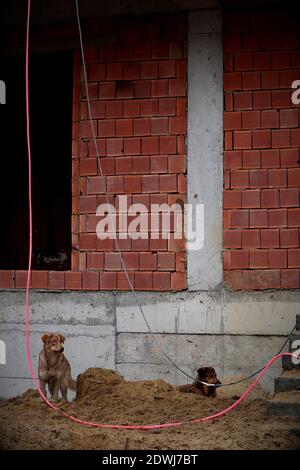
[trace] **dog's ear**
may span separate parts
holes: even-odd
[[[61,338],[61,342],[65,342],[65,336],[61,333],[60,333],[57,335]]]
[[[48,334],[44,334],[42,337],[43,344],[44,343],[45,343],[50,339],[51,335],[52,334],[46,333]]]
[[[205,378],[207,370],[206,369],[208,368],[204,367],[202,367],[197,370],[198,376],[200,380],[204,378]]]

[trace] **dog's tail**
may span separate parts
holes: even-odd
[[[76,391],[77,389],[77,382],[70,376],[69,378],[68,385],[71,390]]]

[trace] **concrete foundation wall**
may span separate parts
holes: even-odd
[[[300,292],[270,292],[234,293],[224,290],[212,292],[189,292],[174,294],[139,293],[138,297],[151,328],[170,358],[188,373],[194,375],[196,368],[202,365],[214,365],[221,379],[227,376],[248,374],[257,369],[278,350],[294,324],[300,298]],[[89,367],[102,367],[115,369],[128,379],[135,380],[163,378],[171,383],[186,383],[186,377],[170,365],[151,338],[139,311],[130,293],[118,294],[111,293],[63,292],[44,292],[32,291],[30,295],[30,338],[32,359],[37,371],[38,354],[42,347],[41,336],[45,331],[60,331],[66,335],[66,355],[70,360],[74,377]],[[21,291],[1,291],[0,296],[0,339],[6,343],[6,365],[0,364],[0,398],[10,397],[20,393],[33,386],[30,376],[25,355],[25,293]],[[267,376],[264,385],[266,389],[271,390],[273,376],[280,376],[280,364],[276,364]]]

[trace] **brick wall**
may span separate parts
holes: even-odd
[[[100,218],[95,216],[97,205],[106,202],[105,187],[108,194],[110,203],[117,208],[117,195],[127,195],[128,205],[141,202],[148,208],[153,204],[184,202],[186,190],[185,174],[186,170],[185,153],[186,116],[186,16],[161,16],[136,21],[120,20],[112,23],[110,32],[117,35],[117,42],[88,47],[86,54],[91,110],[94,121],[103,176],[98,167],[90,123],[88,119],[85,85],[80,82],[80,57],[77,53],[74,75],[74,147],[76,151],[73,156],[73,200],[72,231],[73,240],[72,269],[82,272],[82,289],[125,290],[129,288],[114,240],[99,240],[96,235],[96,225]],[[180,290],[186,287],[184,243],[171,235],[170,241],[159,234],[159,239],[119,240],[123,258],[130,273],[131,282],[137,290]]]
[[[230,12],[226,13],[224,19],[224,222],[224,262],[225,284],[236,289],[299,288],[300,249],[299,244],[300,213],[299,202],[300,175],[299,160],[300,134],[300,105],[293,105],[291,99],[291,82],[300,78],[300,49],[299,18],[295,11],[287,8],[283,10],[265,10]]]

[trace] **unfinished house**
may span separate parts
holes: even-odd
[[[32,357],[35,365],[41,348],[41,335],[48,331],[63,331],[74,375],[93,367],[113,368],[129,380],[162,378],[173,384],[186,383],[187,378],[161,355],[140,312],[140,303],[153,333],[173,361],[192,376],[197,366],[214,365],[221,379],[253,373],[275,355],[294,326],[300,298],[299,196],[300,100],[300,55],[299,10],[285,2],[258,1],[254,2],[208,0],[79,2],[91,112],[97,145],[96,149],[90,120],[74,1],[33,2],[30,41],[30,108],[32,148],[33,252],[30,298],[30,335]],[[25,297],[29,236],[28,213],[28,173],[26,139],[24,65],[26,2],[3,1],[1,20],[1,80],[6,84],[6,104],[1,106],[2,218],[0,268],[1,338],[6,349],[6,362],[0,365],[0,397],[12,397],[33,386],[25,356]],[[168,239],[160,227],[156,237],[101,239],[96,235],[100,218],[97,208],[108,201],[120,215],[120,196],[127,196],[128,205],[143,204],[146,214],[152,204],[202,206],[203,239],[197,249],[174,236],[174,226]],[[282,374],[279,362],[267,372],[263,384],[267,390],[274,390],[274,379]],[[135,293],[134,297],[120,259],[118,245]],[[97,151],[103,173],[99,169]]]

